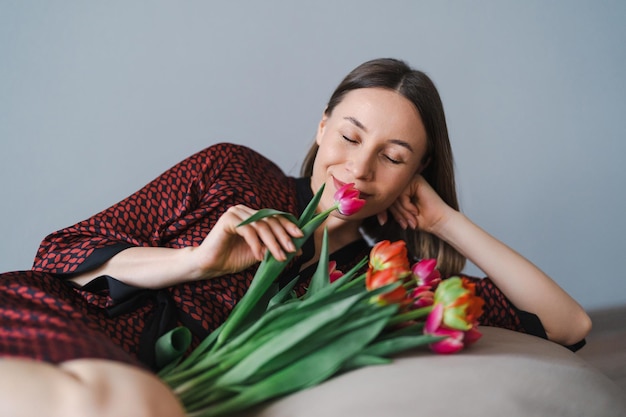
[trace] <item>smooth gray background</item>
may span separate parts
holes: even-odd
[[[442,94],[455,153],[462,210],[477,223],[538,264],[589,310],[626,303],[625,247],[626,111],[626,1],[371,1],[119,1],[0,1],[0,228],[0,271],[29,269],[40,240],[50,232],[82,220],[127,196],[181,159],[215,142],[226,141],[246,144],[276,161],[286,172],[296,175],[330,92],[350,69],[368,59],[385,56],[402,58],[431,75]]]

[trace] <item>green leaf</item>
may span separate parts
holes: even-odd
[[[376,323],[362,327],[335,339],[315,352],[302,358],[254,385],[242,388],[240,393],[224,401],[194,413],[188,413],[189,417],[219,416],[243,410],[251,406],[275,397],[306,388],[321,383],[339,371],[345,362],[360,351],[380,332],[386,323],[386,319],[381,319]]]
[[[439,341],[445,338],[440,336],[422,335],[418,335],[416,336],[403,336],[378,342],[367,347],[363,352],[365,354],[370,355],[387,357],[407,350]]]
[[[318,190],[303,212],[297,224],[300,227],[302,227],[312,219],[316,212],[317,208],[325,187],[325,182]]]
[[[247,315],[242,317],[238,327],[244,329],[248,327],[259,320],[266,311],[271,301],[279,292],[278,287],[278,283],[273,281],[268,287],[266,291],[262,293],[257,302],[257,303],[250,308]]]
[[[286,326],[289,326],[298,321],[301,316],[297,316],[290,314],[286,314],[286,310],[297,309],[299,303],[283,303],[276,306],[266,312],[262,317],[247,328],[243,329],[226,342],[223,346],[218,349],[221,351],[228,351],[237,348],[245,343],[250,339]],[[307,313],[303,311],[302,317]]]
[[[166,376],[168,383],[175,384],[180,381],[185,381],[198,375],[225,361],[235,351],[241,351],[245,349],[246,343],[251,344],[250,340],[263,340],[268,334],[272,335],[275,331],[283,326],[289,326],[301,318],[299,317],[293,317],[293,322],[285,322],[285,318],[290,318],[290,315],[284,314],[284,310],[289,309],[294,309],[295,305],[281,305],[266,313],[256,322],[230,340],[224,345],[217,349],[214,346],[212,350],[199,353],[195,350],[191,354],[196,356],[193,361],[188,363],[184,362],[187,366],[179,371],[176,369]]]
[[[188,411],[193,411],[230,396],[237,392],[237,387],[249,385],[269,376],[303,357],[312,353],[332,342],[338,337],[351,332],[356,329],[372,324],[382,319],[388,320],[397,310],[397,306],[378,306],[371,304],[362,303],[356,305],[346,314],[340,315],[295,344],[286,351],[273,357],[251,375],[232,381],[228,384],[216,382],[214,376],[219,375],[214,368],[208,377],[203,374],[192,376],[176,391]],[[292,333],[292,325],[284,327],[280,326],[273,335],[266,334],[262,341],[257,339],[256,335],[244,345],[237,348],[233,353],[237,355],[235,362],[228,356],[219,360],[219,368],[225,372],[231,365],[245,359],[262,345],[283,334]],[[285,315],[299,315],[303,318],[308,317],[309,313],[302,315],[302,311],[291,310]],[[241,355],[241,351],[247,352]]]
[[[177,383],[177,381],[184,381],[217,365],[225,360],[232,351],[243,349],[246,344],[257,343],[268,335],[273,335],[277,332],[287,329],[309,316],[312,312],[321,307],[321,303],[313,304],[300,309],[302,301],[295,300],[295,302],[280,304],[269,310],[256,322],[252,323],[248,328],[242,330],[231,338],[223,346],[199,353],[197,348],[184,363],[184,369],[181,365],[167,375],[168,382]],[[351,294],[346,293],[340,297],[334,297],[332,301],[347,297]],[[184,370],[177,373],[179,367]],[[195,356],[192,363],[191,356]],[[297,310],[292,313],[288,310]]]
[[[223,328],[218,337],[214,349],[223,344],[230,337],[241,328],[247,318],[248,314],[258,306],[259,301],[271,286],[275,279],[285,267],[287,263],[291,260],[294,254],[287,254],[287,260],[283,262],[277,261],[268,251],[266,256],[260,265],[246,293],[235,306],[226,320],[223,324]]]
[[[155,350],[156,366],[160,369],[168,365],[170,368],[177,363],[189,347],[191,343],[192,337],[190,330],[184,327],[178,327],[171,330],[157,339],[155,346]]]
[[[327,228],[324,228],[320,255],[317,267],[315,272],[311,279],[305,298],[307,298],[313,295],[322,289],[330,285],[329,274],[329,265],[328,242],[328,232]]]
[[[297,225],[298,224],[298,220],[293,214],[273,209],[269,209],[261,209],[251,216],[237,225],[237,227],[243,226],[262,219],[267,217],[276,216],[282,216],[287,218],[288,220]]]
[[[260,378],[264,378],[304,356],[316,351],[330,342],[343,335],[351,332],[356,329],[392,316],[397,309],[393,306],[388,306],[380,308],[376,308],[372,305],[358,304],[353,307],[349,313],[325,325],[305,338],[285,352],[271,359],[250,378],[250,382],[254,382]]]
[[[182,361],[176,368],[170,369],[165,369],[159,372],[159,376],[164,377],[168,375],[176,374],[188,368],[194,364],[198,359],[209,351],[213,344],[216,340],[221,330],[222,326],[220,326],[209,334],[205,339],[201,341],[199,345],[191,352],[189,356]]]
[[[295,295],[291,292],[299,280],[299,276],[296,276],[279,291],[271,299],[267,305],[267,309],[265,310],[270,310],[275,307],[283,303],[287,302],[288,297],[293,296],[295,301]]]
[[[257,270],[249,288],[241,300],[237,303],[227,319],[223,324],[223,327],[213,348],[215,349],[222,345],[234,334],[240,330],[248,315],[255,307],[274,281],[280,274],[296,253],[288,253],[286,261],[278,261],[268,252]],[[297,249],[300,249],[304,243],[314,232],[321,224],[328,215],[323,216],[316,216],[304,225],[301,229],[303,233],[303,237],[294,239],[294,244]]]
[[[358,294],[361,299],[370,299],[376,296],[393,290],[403,284],[396,282],[373,290],[366,290],[364,286],[344,286],[340,288],[340,292],[334,285],[330,286],[308,298],[304,299],[298,308],[304,308],[318,303],[322,305],[336,299],[343,298],[349,294],[350,295]]]
[[[390,325],[403,323],[425,317],[432,311],[433,306],[427,306],[423,307],[417,309],[411,310],[404,313],[398,315],[392,319]]]
[[[216,381],[216,386],[220,386],[236,384],[246,379],[260,368],[271,359],[281,354],[318,329],[322,327],[329,322],[345,314],[361,298],[358,296],[353,296],[346,299],[342,300],[318,310],[307,316],[284,331],[279,333],[265,344],[259,346],[232,369]]]
[[[353,291],[365,291],[364,287],[358,288],[359,284],[364,281],[365,275],[364,273],[360,278],[353,279],[353,277],[367,262],[367,257],[358,263],[345,274],[334,282],[324,286],[314,291],[308,290],[303,299],[320,297],[323,298],[332,292],[348,290],[352,288]]]
[[[341,370],[342,372],[346,372],[352,370],[368,366],[383,365],[388,364],[393,362],[391,359],[387,358],[360,353],[347,361],[343,366]]]
[[[360,261],[346,273],[331,284],[340,287],[342,287],[349,284],[353,281],[353,277],[369,262],[368,257],[365,257]],[[362,274],[363,279],[365,276],[365,274]]]
[[[379,338],[377,338],[377,341],[380,341],[397,337],[406,336],[412,336],[419,335],[423,334],[424,322],[416,322],[409,325],[404,325],[398,329],[394,329],[390,331],[383,332]],[[395,319],[395,315],[391,320]]]
[[[178,379],[176,384],[173,388],[174,392],[183,403],[187,410],[195,409],[201,407],[205,402],[207,397],[214,389],[215,380],[225,373],[247,356],[256,348],[255,344],[249,344],[221,356],[219,361],[210,367],[203,367],[189,370],[183,375],[177,375]],[[266,340],[269,335],[265,335]],[[210,390],[205,389],[210,386]]]

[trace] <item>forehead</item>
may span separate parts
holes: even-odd
[[[337,124],[355,125],[354,120],[358,121],[362,126],[363,130],[368,134],[385,139],[399,139],[412,143],[419,149],[425,146],[426,134],[420,115],[413,103],[401,94],[393,90],[381,88],[364,88],[350,91],[345,95],[343,99],[335,108],[330,117]]]

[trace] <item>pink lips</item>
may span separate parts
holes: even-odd
[[[332,176],[335,188],[337,190],[346,185],[347,184],[340,181],[333,176]],[[357,191],[359,191],[359,198],[364,199],[365,199],[371,195],[368,194],[363,192],[357,189]]]

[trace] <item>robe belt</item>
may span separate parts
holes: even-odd
[[[108,275],[103,275],[93,280],[81,289],[95,294],[108,288],[113,304],[105,309],[109,317],[115,317],[132,312],[143,306],[148,302],[152,302],[154,307],[146,319],[145,324],[140,336],[137,357],[144,364],[156,371],[155,344],[159,337],[177,326],[178,321],[177,306],[169,291],[165,289],[154,290],[136,287],[126,284]]]

